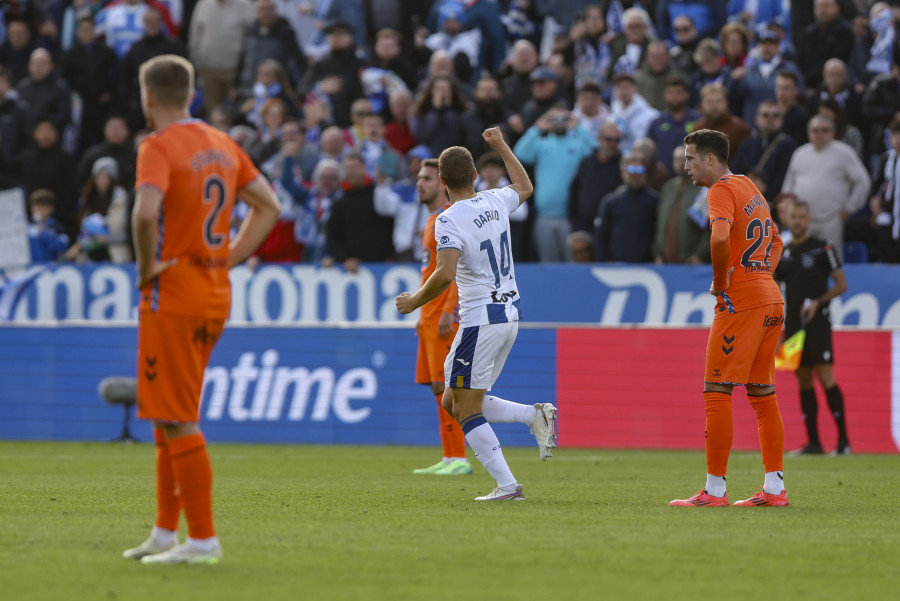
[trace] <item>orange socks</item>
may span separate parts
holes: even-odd
[[[748,396],[757,417],[758,429],[762,458],[766,472],[783,471],[784,426],[777,402],[777,395],[773,393],[765,396]]]
[[[437,395],[436,397],[438,408],[440,427],[440,433],[443,450],[443,456],[447,458],[466,458],[466,447],[465,436],[457,420],[444,409],[441,403],[442,395]]]
[[[193,539],[207,539],[215,536],[212,513],[212,474],[211,465],[203,433],[197,433],[168,439],[168,447],[175,478],[188,525],[188,536]]]
[[[156,480],[157,502],[157,515],[155,525],[159,528],[173,531],[177,531],[181,507],[181,502],[177,492],[176,483],[173,471],[170,453],[164,431],[158,428],[154,428],[154,438],[156,445]]]
[[[716,476],[725,476],[727,471],[727,465],[733,438],[733,429],[731,395],[727,393],[717,392],[704,392],[703,396],[705,407],[706,421],[705,442],[707,461],[707,473]]]

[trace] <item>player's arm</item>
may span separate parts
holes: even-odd
[[[248,213],[244,219],[238,233],[230,244],[230,263],[233,267],[243,262],[251,253],[255,251],[268,235],[280,215],[281,207],[271,187],[263,176],[259,176],[238,191],[238,195],[249,207]]]
[[[159,213],[163,198],[163,192],[154,186],[141,186],[136,192],[134,208],[132,214],[132,227],[134,240],[137,274],[137,288],[142,288],[178,260],[171,259],[162,263],[156,260],[158,233],[157,233]]]
[[[457,263],[461,254],[459,250],[453,249],[445,249],[438,252],[435,270],[418,291],[414,294],[405,292],[395,299],[399,313],[408,314],[438,297],[455,279],[457,268]]]
[[[716,296],[727,290],[730,284],[730,279],[733,268],[729,268],[730,252],[731,254],[730,241],[731,222],[721,218],[713,221],[711,225],[710,245],[714,279],[710,292]]]
[[[453,326],[455,319],[456,308],[458,303],[458,289],[455,282],[451,282],[447,291],[443,305],[441,315],[438,322],[438,335],[442,338],[449,338],[453,333]]]
[[[519,203],[525,202],[533,193],[533,185],[524,168],[509,146],[506,142],[499,127],[494,127],[483,131],[483,139],[493,148],[499,153],[504,162],[511,183],[509,187],[516,191],[519,196]]]

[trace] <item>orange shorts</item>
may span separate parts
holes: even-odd
[[[774,359],[783,325],[783,304],[779,303],[753,308],[735,313],[717,312],[711,326],[706,354],[705,382],[721,384],[773,386],[775,381]]]
[[[418,346],[416,376],[415,382],[421,384],[430,384],[435,382],[444,383],[444,363],[459,325],[454,323],[453,334],[447,338],[440,338],[437,331],[437,323],[421,324],[418,335],[419,341]]]
[[[138,418],[179,423],[198,422],[201,392],[204,374],[211,352],[224,327],[225,319],[192,316],[147,310],[141,310],[139,319],[137,379]]]

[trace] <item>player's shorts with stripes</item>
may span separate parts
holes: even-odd
[[[445,385],[450,388],[483,389],[490,390],[500,374],[515,341],[518,330],[518,320],[506,323],[499,323],[465,327],[461,327],[455,337],[444,365]]]

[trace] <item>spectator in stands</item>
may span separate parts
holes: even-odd
[[[40,47],[45,47],[36,42],[33,37],[29,25],[23,19],[13,19],[7,25],[6,37],[0,44],[0,64],[7,69],[12,85],[28,76],[28,65],[33,52]]]
[[[524,202],[509,215],[511,252],[514,260],[524,262],[528,260],[531,237],[531,226],[533,219],[529,219],[531,212],[529,202]],[[475,183],[476,192],[504,187],[510,184],[505,164],[497,151],[492,150],[482,154],[476,163],[477,173],[477,179]]]
[[[413,97],[409,90],[403,89],[397,89],[390,93],[388,105],[390,117],[390,121],[385,127],[385,138],[392,148],[402,154],[406,154],[418,144],[409,127],[409,117],[413,104]]]
[[[567,238],[567,246],[569,250],[569,254],[572,258],[572,262],[579,263],[594,263],[594,242],[593,237],[588,231],[573,231]]]
[[[143,36],[132,44],[122,61],[121,68],[121,99],[125,105],[130,123],[135,130],[144,120],[140,102],[140,86],[138,76],[140,66],[154,57],[167,54],[172,54],[187,58],[187,48],[177,39],[170,38],[163,30],[162,16],[158,8],[148,7],[143,14]]]
[[[602,199],[598,216],[595,223],[596,257],[598,261],[630,262],[645,263],[651,261],[659,194],[645,186],[645,169],[642,158],[637,155],[626,155],[620,162],[622,177],[625,184]]]
[[[706,85],[715,84],[723,84],[727,81],[730,71],[723,63],[718,43],[712,39],[702,39],[699,44],[693,56],[699,67],[691,80],[692,106],[700,104],[701,98],[701,91]]]
[[[172,18],[167,7],[157,0],[115,0],[104,6],[96,16],[96,35],[105,37],[107,45],[112,48],[120,59],[124,58],[133,44],[143,37],[145,32],[143,18],[145,12],[150,8],[154,8],[159,11],[167,34],[177,38],[179,30]]]
[[[645,64],[635,71],[634,76],[638,92],[655,110],[664,111],[668,107],[665,98],[665,91],[668,81],[674,77],[685,78],[684,74],[671,64],[668,50],[663,42],[655,41],[648,44]]]
[[[523,104],[519,120],[512,116],[510,123],[510,127],[515,134],[520,135],[534,124],[540,116],[544,114],[553,106],[564,99],[560,90],[559,79],[556,73],[547,66],[539,66],[532,71],[529,77],[531,84],[531,99]]]
[[[659,192],[664,184],[671,178],[672,174],[669,166],[657,160],[657,146],[652,139],[645,137],[637,139],[632,146],[632,154],[636,154],[642,158],[645,169],[645,182],[648,187],[653,190]]]
[[[104,129],[104,140],[86,151],[79,162],[76,172],[75,185],[76,189],[81,189],[86,185],[90,177],[92,167],[97,160],[102,157],[110,157],[115,159],[117,163],[117,179],[126,190],[130,190],[134,188],[137,153],[130,139],[130,132],[127,122],[120,116],[111,116],[106,122]]]
[[[613,63],[612,58],[612,52],[605,37],[606,25],[602,9],[599,5],[590,5],[585,9],[583,21],[577,21],[572,24],[569,36],[570,43],[566,52],[572,56],[570,62],[574,67],[575,77],[575,88],[579,89],[585,82],[592,82],[601,87],[606,87]]]
[[[790,70],[783,70],[776,73],[775,88],[775,97],[783,118],[782,130],[789,135],[799,144],[804,144],[807,140],[807,123],[810,115],[800,103],[802,99],[799,79],[796,73]]]
[[[433,52],[444,51],[448,53],[454,62],[457,75],[463,80],[469,80],[473,72],[478,68],[482,42],[482,32],[478,29],[465,29],[465,19],[466,7],[456,0],[439,0],[435,4],[433,9],[438,11],[437,25],[433,33],[426,38],[424,42],[426,48]]]
[[[846,65],[839,59],[835,58],[827,60],[823,68],[822,82],[814,92],[810,108],[815,111],[819,102],[830,98],[834,100],[846,111],[849,121],[854,124],[860,125],[864,123],[862,112],[862,94],[850,84]]]
[[[790,24],[790,3],[783,0],[731,0],[728,4],[728,16],[730,20],[739,22],[750,30],[757,30],[778,19],[783,24]]]
[[[306,143],[306,131],[302,124],[297,121],[290,120],[283,123],[280,129],[280,143],[276,152],[262,163],[262,171],[275,177],[280,177],[283,172],[283,166],[287,159],[291,159],[292,176],[298,186],[304,186],[312,183],[312,175],[319,158],[318,148]]]
[[[58,261],[70,245],[70,239],[62,226],[54,216],[56,205],[55,194],[49,189],[40,189],[33,192],[29,197],[29,205],[31,221],[28,226],[28,236],[32,263],[44,263]]]
[[[320,140],[320,149],[319,160],[330,159],[337,161],[338,163],[342,163],[345,150],[352,151],[352,146],[347,145],[344,131],[336,126],[332,126],[325,129],[322,133]]]
[[[499,69],[505,56],[505,47],[504,30],[502,24],[502,10],[498,2],[491,0],[466,0],[465,22],[471,27],[480,30],[482,40],[479,61],[479,65],[484,69],[495,74]]]
[[[777,103],[772,100],[766,100],[758,104],[753,135],[742,144],[735,154],[730,164],[733,173],[748,175],[752,172],[761,173],[766,183],[764,195],[771,203],[780,192],[790,159],[798,144],[787,134],[782,131],[783,116]]]
[[[355,152],[344,155],[343,164],[345,178],[342,184],[343,194],[341,198],[334,202],[327,224],[327,244],[330,257],[335,261],[341,263],[348,273],[357,273],[361,262],[385,262],[393,255],[393,219],[381,216],[376,212],[374,202],[374,186],[372,178],[366,174],[365,164],[360,154]]]
[[[616,123],[622,135],[620,146],[623,153],[629,153],[635,140],[646,136],[652,122],[661,114],[649,104],[637,91],[634,76],[629,74],[620,74],[613,77],[614,97],[611,107],[611,117]]]
[[[421,93],[416,98],[410,120],[410,128],[414,136],[420,143],[429,147],[432,153],[432,157],[439,156],[443,149],[456,144],[460,129],[461,116],[467,110],[467,103],[461,90],[456,86],[453,78],[441,75],[430,77]]]
[[[60,147],[60,132],[51,120],[39,120],[33,132],[35,147],[23,154],[21,165],[22,183],[28,195],[39,189],[49,189],[54,193],[56,201],[56,216],[69,233],[74,233],[76,221],[76,203],[77,199],[73,197],[75,162],[74,158]]]
[[[702,118],[696,122],[696,129],[710,129],[721,132],[727,135],[729,140],[729,161],[744,142],[751,136],[752,131],[749,125],[741,118],[731,114],[728,103],[726,88],[719,84],[709,84],[701,90],[701,108]]]
[[[535,180],[534,207],[536,211],[534,234],[540,262],[564,262],[569,260],[566,239],[571,230],[571,225],[568,219],[569,190],[581,160],[596,148],[596,142],[565,106],[562,104],[553,108],[539,118],[514,146],[516,155],[523,164],[534,166]]]
[[[326,238],[327,225],[333,204],[342,196],[341,181],[343,177],[343,169],[341,163],[333,159],[325,158],[318,162],[312,174],[313,187],[309,191],[303,204],[299,206],[295,220],[295,238],[304,245],[303,260],[314,264],[333,265],[333,259],[329,256]],[[293,165],[286,158],[285,170]]]
[[[262,109],[268,101],[275,99],[280,100],[290,117],[296,118],[300,116],[299,101],[290,83],[286,74],[279,63],[273,59],[267,59],[258,65],[256,81],[250,90],[240,93],[235,104],[237,111],[233,120],[246,122],[257,128],[263,128],[263,120]]]
[[[826,117],[835,124],[835,139],[843,142],[852,148],[857,154],[861,160],[865,161],[864,145],[864,141],[860,130],[848,121],[847,114],[835,100],[831,99],[826,99],[818,104],[816,114]]]
[[[871,43],[862,75],[862,83],[867,84],[876,76],[889,73],[897,45],[896,34],[895,17],[890,4],[886,2],[875,2],[871,7],[869,13],[869,28],[874,39]]]
[[[656,4],[656,24],[659,37],[664,40],[674,40],[673,34],[674,22],[681,15],[690,15],[699,33],[699,38],[715,38],[726,22],[727,18],[726,2],[719,0],[659,0]]]
[[[724,64],[731,71],[744,66],[745,60],[749,52],[750,44],[752,35],[750,31],[740,23],[728,23],[723,27],[719,33],[719,42],[722,52],[722,60]]]
[[[340,21],[330,23],[326,28],[327,38],[330,50],[309,70],[301,89],[305,92],[311,92],[330,104],[334,123],[342,127],[350,126],[350,108],[353,101],[363,96],[358,74],[363,65],[357,56],[350,24]]]
[[[643,64],[648,45],[652,40],[652,24],[648,13],[643,8],[629,8],[623,13],[624,34],[617,37],[610,42],[612,67],[611,75],[623,74],[632,74]]]
[[[476,163],[481,155],[491,150],[482,137],[484,130],[499,125],[504,132],[507,130],[507,122],[511,115],[509,111],[504,105],[499,81],[493,75],[485,75],[479,79],[474,92],[474,104],[462,116],[459,122],[460,130],[457,139],[461,145],[470,150]]]
[[[694,58],[694,54],[700,41],[694,21],[688,14],[682,14],[673,19],[673,29],[675,42],[669,50],[674,66],[689,78],[693,77],[699,67]]]
[[[71,122],[72,110],[70,91],[67,84],[59,78],[54,68],[53,59],[47,50],[40,48],[34,51],[29,62],[29,76],[18,83],[17,90],[20,99],[27,108],[33,122],[44,120],[51,120],[60,133]]]
[[[775,82],[778,71],[791,70],[799,75],[799,69],[780,55],[778,35],[773,31],[766,29],[757,34],[758,44],[756,53],[746,61],[744,65],[731,70],[728,86],[730,104],[733,111],[748,123],[752,122],[756,115],[757,105],[764,100],[775,98]]]
[[[415,66],[403,55],[402,38],[399,32],[393,29],[382,29],[377,32],[373,50],[374,55],[370,66],[390,73],[400,79],[408,90],[414,90],[418,82]],[[375,112],[382,112],[379,108],[375,106]]]
[[[658,264],[667,263],[686,263],[693,264],[708,263],[710,259],[710,231],[704,218],[698,218],[697,204],[706,204],[706,196],[703,188],[694,185],[691,178],[684,170],[685,162],[684,147],[680,146],[672,151],[672,168],[675,176],[664,184],[660,192],[653,249],[654,262]]]
[[[863,113],[870,123],[869,141],[871,155],[878,155],[885,151],[886,147],[884,136],[884,132],[900,110],[900,53],[896,53],[889,74],[876,76],[866,91],[863,98]]]
[[[307,58],[300,49],[294,31],[286,20],[278,15],[272,0],[256,0],[255,5],[256,20],[246,29],[243,41],[243,50],[240,55],[235,74],[234,87],[246,94],[253,87],[259,64],[268,59],[276,60],[285,71],[292,86],[297,86],[307,72]],[[352,45],[352,36],[349,43]]]
[[[100,40],[95,39],[93,18],[88,14],[78,19],[75,44],[60,56],[60,73],[71,89],[79,95],[82,105],[82,110],[79,134],[79,150],[81,151],[101,140],[103,125],[109,114],[117,93],[119,61],[114,52]]]
[[[879,168],[876,172],[876,180],[873,187],[874,192],[869,204],[874,220],[877,238],[878,256],[883,263],[900,263],[900,123],[895,123],[890,126],[890,149],[882,155]]]
[[[672,152],[683,145],[683,140],[686,135],[695,130],[694,122],[700,119],[700,113],[689,106],[690,96],[690,90],[685,78],[675,76],[667,80],[664,96],[666,104],[666,110],[662,113],[650,124],[646,136],[657,144],[657,161],[661,162],[672,156]]]
[[[358,150],[364,137],[362,122],[364,117],[373,112],[371,102],[366,98],[362,97],[355,100],[351,106],[350,111],[351,125],[345,129],[344,133],[346,144],[354,150]]]
[[[309,14],[314,18],[313,31],[307,32],[302,30],[297,32],[300,39],[308,40],[303,48],[304,52],[314,61],[318,61],[330,51],[330,43],[328,39],[328,30],[330,25],[337,22],[345,23],[357,47],[362,45],[364,41],[366,12],[362,0],[300,0],[300,11],[301,15]],[[371,8],[373,17],[377,15],[375,11],[375,4]]]
[[[237,69],[243,49],[244,33],[254,22],[254,10],[250,0],[199,0],[196,5],[190,25],[189,46],[189,56],[196,68],[200,87],[203,92],[205,105],[207,111],[224,104],[234,84]]]
[[[800,32],[797,44],[797,62],[803,75],[805,86],[813,89],[820,84],[825,62],[831,58],[838,58],[847,63],[853,50],[854,36],[849,24],[841,15],[840,8],[837,0],[815,0],[814,5],[815,23],[809,25]]]
[[[78,260],[125,262],[132,260],[131,252],[126,243],[128,214],[128,194],[118,182],[118,169],[116,160],[110,157],[102,157],[92,165],[90,178],[83,191],[79,201],[78,216],[78,240],[66,253],[65,258]]]
[[[842,245],[844,237],[844,222],[856,211],[865,205],[870,189],[870,179],[866,169],[857,155],[848,145],[834,139],[835,131],[834,123],[824,117],[816,115],[810,119],[808,130],[810,142],[797,149],[792,156],[783,185],[783,190],[792,193],[809,204],[813,221],[809,233],[819,238],[831,241],[842,258]]]
[[[213,108],[210,112],[209,117],[209,121],[212,126],[221,131],[227,133],[233,124],[227,111],[223,105],[220,105]]]
[[[513,45],[512,51],[508,59],[509,71],[502,79],[503,98],[507,106],[515,114],[520,113],[525,103],[531,99],[532,89],[530,75],[537,67],[539,63],[537,50],[531,42],[524,40],[520,40]],[[517,129],[521,133],[526,128],[523,126]]]
[[[20,161],[30,142],[33,123],[30,113],[12,89],[9,70],[0,65],[0,156],[2,164],[0,176],[3,180],[3,189],[16,186],[21,181],[19,177]]]
[[[261,165],[278,152],[282,145],[282,127],[288,119],[287,109],[283,101],[279,98],[271,98],[265,102],[260,111],[262,125],[258,130],[259,136],[255,144],[251,146],[249,154],[256,165]]]
[[[575,105],[572,112],[582,127],[593,137],[597,136],[601,126],[610,117],[610,109],[603,101],[601,89],[599,85],[592,81],[585,81],[578,89]]]
[[[615,122],[606,122],[601,127],[597,136],[598,146],[596,151],[582,159],[574,176],[569,192],[569,200],[568,215],[574,231],[593,232],[594,224],[597,217],[601,199],[621,185],[622,181],[620,163],[621,155],[619,148],[621,134]]]
[[[377,180],[379,175],[394,181],[405,177],[405,172],[403,164],[403,157],[388,144],[384,137],[385,131],[384,119],[382,115],[377,113],[370,113],[362,118],[363,137],[359,151],[365,163],[368,174]]]
[[[380,216],[393,218],[393,233],[392,237],[394,253],[390,260],[399,261],[411,261],[421,259],[421,239],[427,223],[429,211],[417,201],[417,179],[423,160],[432,158],[431,151],[426,146],[417,146],[405,157],[404,164],[405,173],[402,177],[392,180],[379,171],[374,197],[375,209]]]
[[[542,20],[537,11],[535,0],[511,0],[506,13],[500,18],[506,32],[506,39],[509,44],[514,44],[521,40],[525,40],[535,44],[540,43],[543,26]]]

